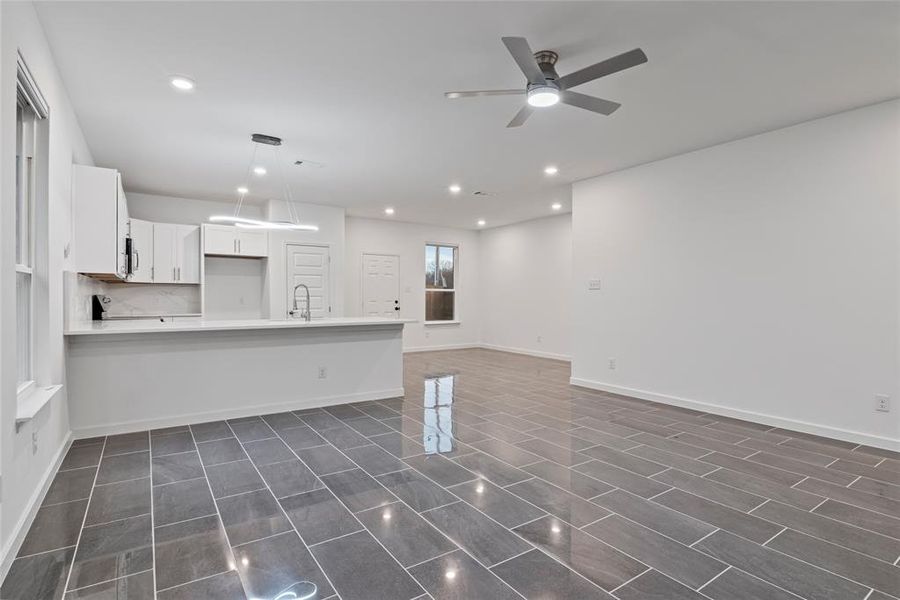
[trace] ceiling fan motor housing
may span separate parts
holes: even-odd
[[[550,81],[556,81],[559,77],[555,69],[555,65],[558,60],[558,54],[555,52],[547,50],[543,50],[534,53],[534,58],[543,74],[545,78]]]

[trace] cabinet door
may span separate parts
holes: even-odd
[[[130,219],[130,228],[134,258],[133,277],[128,281],[139,283],[147,283],[152,282],[153,250],[154,246],[153,241],[153,223],[137,219]]]
[[[209,225],[204,225],[204,253],[218,255],[233,255],[237,254],[237,250],[235,228],[231,226]]]
[[[116,201],[116,243],[117,251],[116,262],[117,270],[116,274],[123,279],[127,276],[126,243],[126,238],[128,234],[129,218],[127,208],[127,203],[122,184],[121,174],[116,173],[116,189],[115,193]]]
[[[175,283],[176,255],[176,225],[155,223],[153,227],[153,283]]]
[[[268,233],[265,231],[258,231],[236,228],[237,232],[238,248],[240,256],[266,257],[268,253]]]
[[[191,225],[176,225],[176,255],[177,279],[178,283],[200,283],[200,227]]]

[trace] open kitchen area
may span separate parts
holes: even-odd
[[[291,220],[302,207],[286,199],[269,201],[266,206],[240,209],[247,190],[242,187],[233,214],[210,215],[206,222],[160,222],[131,216],[150,205],[133,206],[123,188],[123,174],[109,168],[78,166],[73,167],[74,271],[66,273],[67,315],[66,327],[67,379],[73,431],[80,437],[126,432],[136,428],[163,427],[357,401],[366,401],[402,396],[402,328],[398,297],[389,298],[364,317],[333,317],[332,253],[343,240],[343,210],[318,209],[322,225],[278,219],[280,210]],[[267,135],[252,138],[255,170],[278,169],[276,153],[264,159],[257,147],[281,143]]]

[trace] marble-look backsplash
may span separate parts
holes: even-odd
[[[199,315],[201,310],[200,285],[120,283],[103,282],[77,273],[65,272],[65,288],[67,296],[67,323],[91,321],[91,299],[94,294],[104,294],[112,299],[107,311],[110,316],[132,316],[136,317],[151,316],[186,315]]]

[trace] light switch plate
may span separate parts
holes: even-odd
[[[588,289],[591,290],[600,290],[601,288],[601,280],[599,279],[592,279],[588,281]]]

